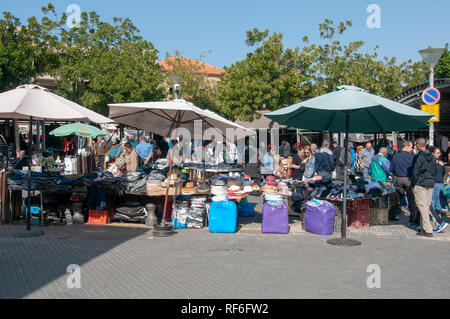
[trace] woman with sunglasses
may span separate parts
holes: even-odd
[[[313,177],[315,174],[315,158],[310,146],[308,145],[307,144],[304,148],[304,158],[306,162],[305,165],[304,179],[308,179]]]

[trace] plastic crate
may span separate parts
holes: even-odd
[[[368,228],[370,225],[370,198],[365,198],[363,199],[358,199],[351,201],[347,201],[348,205],[347,214],[347,226],[353,228]]]
[[[108,224],[110,220],[109,213],[111,213],[107,210],[89,210],[89,215],[88,224],[95,224],[100,225]]]
[[[385,225],[389,224],[389,220],[388,215],[389,209],[385,208],[370,208],[370,225]]]
[[[342,224],[342,211],[336,209],[336,204],[335,207],[335,214],[334,223],[333,232],[341,232]]]

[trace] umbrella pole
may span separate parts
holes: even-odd
[[[172,151],[169,158],[170,162],[168,179],[168,183],[165,196],[164,209],[161,224],[157,226],[153,234],[156,237],[166,237],[175,234],[173,230],[173,226],[171,223],[167,223],[167,210],[168,200],[170,185],[170,180],[172,172],[173,164],[173,151],[174,153],[176,147],[172,146]],[[174,198],[176,198],[177,185],[176,184]],[[176,125],[177,129],[180,125],[177,121]],[[175,199],[174,202],[175,204]]]
[[[28,169],[28,174],[27,182],[28,186],[27,201],[27,210],[26,219],[27,227],[27,231],[31,231],[31,210],[30,212],[31,206],[31,179],[32,157],[32,142],[33,138],[32,133],[32,127],[33,119],[34,118],[30,117],[29,128],[29,142],[28,144],[29,148]]]
[[[341,231],[341,238],[336,238],[328,240],[327,243],[332,245],[343,246],[354,246],[362,244],[360,242],[346,237],[347,225],[347,190],[348,182],[347,184],[348,172],[347,168],[348,164],[348,143],[349,121],[349,117],[350,115],[348,111],[345,112],[346,118],[345,130],[344,151],[345,151],[344,156],[344,188],[343,197],[344,195],[343,204],[342,220]]]
[[[26,232],[17,232],[13,234],[13,237],[22,238],[26,238],[35,237],[43,235],[43,232],[38,230],[31,230],[31,178],[32,156],[32,129],[33,117],[30,117],[29,128],[29,145],[28,143],[29,148],[28,169],[27,182],[28,188],[27,192],[28,198],[27,197],[26,218]]]
[[[168,196],[170,187],[170,180],[172,172],[173,164],[172,158],[170,158],[170,164],[168,178],[168,186],[166,190],[165,199],[164,209],[163,213],[162,222],[163,226],[166,222],[167,216]]]

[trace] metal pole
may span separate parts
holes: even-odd
[[[434,122],[430,122],[429,125],[429,144],[430,146],[434,146]],[[432,88],[434,88],[434,68],[433,66],[431,67],[430,68],[429,87]]]
[[[27,206],[26,215],[27,221],[26,219],[27,227],[27,231],[31,231],[31,177],[32,157],[32,127],[33,117],[30,117],[29,124],[29,134],[28,138],[29,144],[29,148],[28,169],[28,193]]]
[[[393,150],[394,154],[397,154],[398,152],[398,143],[397,132],[393,132],[392,135],[393,133]]]
[[[42,146],[42,150],[45,151],[46,147],[46,135],[45,124],[45,120],[43,120],[42,123],[42,129],[43,137]]]
[[[346,237],[347,219],[347,181],[348,173],[347,169],[348,163],[348,142],[349,120],[349,113],[347,110],[346,115],[346,121],[345,126],[346,126],[345,130],[344,149],[345,153],[344,154],[344,185],[343,198],[344,196],[343,203],[343,214],[341,232],[341,238],[345,239]]]

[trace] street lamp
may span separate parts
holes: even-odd
[[[170,79],[174,85],[174,89],[175,99],[178,99],[179,95],[180,84],[182,77],[181,75],[174,73],[170,73],[169,76]]]
[[[445,49],[439,48],[432,48],[428,49],[420,50],[419,53],[424,61],[429,66],[430,70],[429,84],[429,88],[434,88],[434,73],[435,67],[437,64]],[[430,122],[429,131],[429,141],[430,141],[429,145],[432,146],[434,145],[434,122]]]

